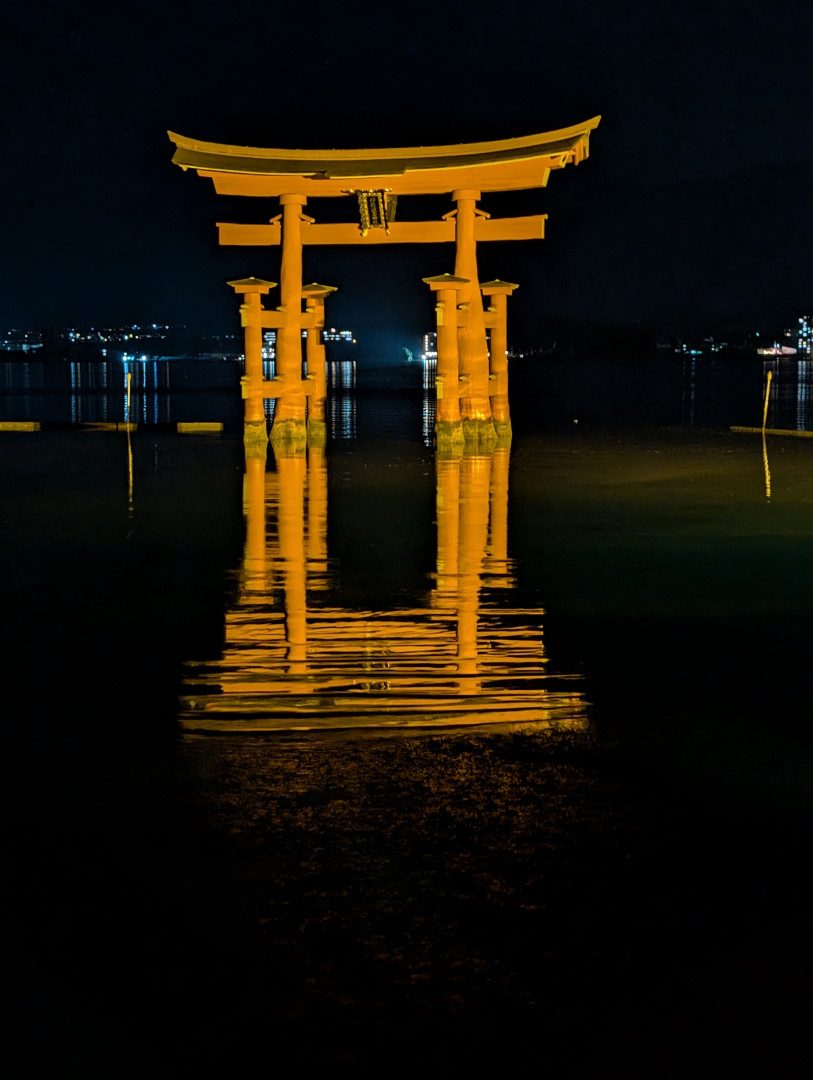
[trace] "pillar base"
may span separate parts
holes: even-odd
[[[271,428],[270,443],[276,448],[298,451],[307,447],[307,431],[305,419],[275,419]]]
[[[267,452],[268,434],[265,418],[261,421],[248,421],[244,423],[244,443],[246,457],[265,457]]]
[[[327,426],[324,420],[308,418],[306,428],[307,447],[313,447],[318,448],[325,447],[327,443]]]
[[[510,420],[494,420],[494,426],[497,437],[497,447],[503,447],[510,446],[512,438],[512,426]]]
[[[457,448],[463,449],[465,441],[462,420],[440,420],[435,423],[434,433],[437,449],[450,450]]]
[[[467,447],[493,448],[496,444],[498,439],[493,420],[489,418],[480,419],[464,418],[462,421],[463,435]]]

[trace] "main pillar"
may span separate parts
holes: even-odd
[[[478,215],[477,204],[481,192],[471,189],[456,189],[451,195],[456,204],[456,244],[455,277],[468,279],[469,284],[460,290],[460,303],[465,312],[465,320],[460,335],[460,378],[466,385],[461,391],[460,408],[465,442],[474,446],[492,446],[497,439],[492,417],[489,390],[489,362],[484,312],[479,283],[476,255],[475,220]]]
[[[303,217],[301,209],[306,203],[305,196],[298,194],[284,194],[279,198],[282,209],[282,247],[280,283],[281,309],[285,317],[276,334],[276,380],[281,383],[275,409],[270,441],[276,446],[302,447],[306,446],[306,400],[302,374],[302,243],[301,229]]]

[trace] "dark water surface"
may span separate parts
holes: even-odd
[[[540,398],[537,373],[516,374],[515,434],[510,453],[439,461],[426,441],[428,398],[404,376],[394,390],[375,380],[334,395],[335,435],[325,453],[245,465],[240,435],[179,435],[168,427],[178,405],[132,433],[71,429],[0,433],[4,628],[3,674],[14,910],[7,933],[16,964],[11,998],[23,1034],[10,1075],[181,1077],[324,1066],[341,1075],[415,1071],[441,1076],[531,1069],[552,1076],[808,1075],[811,1008],[809,902],[813,568],[813,440],[729,433],[728,423],[760,424],[760,386],[694,399],[708,427],[686,426],[686,381],[641,380],[627,368],[603,369],[604,394],[589,402],[551,373]]]

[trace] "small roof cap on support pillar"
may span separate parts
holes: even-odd
[[[470,283],[470,279],[446,273],[447,274],[422,278],[423,282],[429,285],[432,291],[438,291],[444,289],[460,289],[465,285]]]
[[[496,295],[510,295],[520,285],[496,279],[480,285],[480,289],[483,294],[487,296]]]
[[[338,291],[338,287],[329,286],[316,283],[312,283],[302,287],[302,294],[303,298],[313,297],[326,296],[335,291]]]
[[[277,283],[254,277],[245,278],[227,282],[236,292],[245,294],[252,293],[267,294]]]

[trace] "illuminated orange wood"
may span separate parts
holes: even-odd
[[[321,335],[325,325],[325,299],[337,288],[330,286],[323,286],[315,283],[303,288],[302,295],[306,304],[306,315],[301,322],[307,326],[306,351],[307,378],[311,385],[308,412],[308,440],[310,445],[321,444],[326,440],[326,398],[327,394],[326,355]]]
[[[544,238],[546,214],[493,220],[477,206],[483,192],[543,188],[552,170],[579,163],[589,155],[589,136],[600,122],[600,116],[579,125],[525,137],[486,142],[420,147],[336,150],[291,150],[240,146],[199,141],[168,132],[176,148],[172,162],[212,180],[219,194],[279,198],[283,213],[262,225],[219,222],[220,244],[243,246],[281,246],[281,303],[276,312],[259,309],[257,297],[250,302],[252,321],[277,330],[277,403],[271,441],[304,436],[307,396],[311,396],[311,415],[319,424],[324,410],[321,386],[305,389],[302,377],[302,329],[309,330],[307,349],[314,382],[321,367],[320,344],[310,331],[321,316],[316,301],[302,311],[302,256],[303,246],[455,242],[454,276],[463,282],[455,296],[438,297],[438,329],[444,360],[439,362],[440,417],[459,408],[466,441],[487,445],[500,435],[510,433],[507,389],[506,294],[497,287],[486,312],[478,279],[476,248],[478,242]],[[398,195],[450,193],[457,208],[436,222],[396,222],[388,209]],[[318,223],[301,212],[309,197],[359,197],[361,223]],[[457,332],[456,356],[448,341],[453,298]],[[457,391],[451,393],[452,367],[457,369]],[[492,334],[492,358],[490,368],[486,329]]]
[[[563,168],[575,158],[564,155],[558,156],[540,159],[521,169],[514,168],[513,163],[489,165],[476,169],[440,169],[403,175],[367,175],[349,179],[319,179],[308,177],[294,178],[294,182],[288,177],[231,173],[198,169],[198,176],[211,179],[217,194],[269,198],[275,198],[292,189],[310,199],[314,198],[347,196],[358,189],[378,188],[395,195],[446,194],[464,182],[476,182],[480,191],[510,191],[546,187],[551,171]]]
[[[475,218],[475,238],[476,242],[539,239],[544,239],[545,223],[548,215],[533,215],[524,217],[500,219],[481,217]]]
[[[481,285],[481,293],[490,300],[489,307],[490,351],[491,409],[498,436],[506,437],[511,434],[508,389],[507,320],[507,299],[518,286],[513,283],[496,280]]]
[[[467,284],[460,289],[460,303],[466,309],[466,321],[459,333],[460,351],[460,380],[466,384],[461,390],[461,416],[467,441],[487,442],[496,438],[491,417],[488,380],[489,362],[482,299],[479,286],[476,253],[475,222],[480,192],[470,189],[458,189],[451,195],[457,204],[455,277],[467,279]]]
[[[271,288],[275,287],[275,283],[257,278],[251,277],[232,281],[228,283],[244,299],[240,309],[241,321],[244,331],[245,368],[244,385],[245,407],[244,415],[245,423],[252,426],[250,430],[252,437],[262,434],[264,443],[265,427],[265,417],[263,400],[262,347],[262,314],[261,297],[268,294]],[[262,427],[261,433],[252,429]]]
[[[322,224],[316,223],[302,225],[301,236],[303,246],[342,245],[376,245],[455,242],[454,219],[432,222],[392,222],[387,230],[371,229],[363,236],[357,223]],[[536,239],[543,239],[547,215],[533,215],[518,218],[494,219],[479,217],[475,219],[475,240],[479,242]],[[223,246],[278,246],[281,242],[282,230],[279,222],[260,225],[218,222],[219,244]]]
[[[278,379],[262,381],[262,393],[264,399],[279,399],[286,396],[287,391],[284,382]],[[304,380],[303,381],[301,392],[307,397],[311,396],[314,392],[312,384]]]
[[[279,222],[261,225],[224,223],[218,222],[219,244],[223,246],[278,246],[281,242],[282,230]]]
[[[302,252],[301,234],[305,199],[301,194],[285,194],[279,199],[283,209],[282,240],[282,253],[280,277],[280,308],[285,317],[276,333],[276,378],[282,382],[282,393],[278,396],[271,436],[272,441],[305,442],[306,405],[302,373]]]
[[[435,432],[440,444],[450,447],[456,443],[462,444],[464,440],[461,423],[460,402],[459,312],[458,308],[459,292],[470,284],[467,279],[445,274],[423,279],[437,295],[436,312],[437,342],[436,400],[436,415]]]
[[[397,195],[445,193],[464,187],[488,191],[504,191],[545,186],[550,170],[583,160],[589,154],[589,135],[598,125],[600,117],[595,117],[582,124],[536,135],[496,141],[423,147],[335,150],[294,150],[248,147],[199,141],[169,131],[169,138],[177,147],[172,161],[184,169],[193,168],[201,175],[211,177],[219,193],[271,197],[297,193],[310,197],[340,196],[361,188],[380,188]]]
[[[263,328],[278,328],[283,326],[287,321],[287,313],[281,307],[274,310],[262,309],[260,317],[261,324]],[[314,327],[313,314],[307,311],[299,313],[300,329],[308,329]]]

